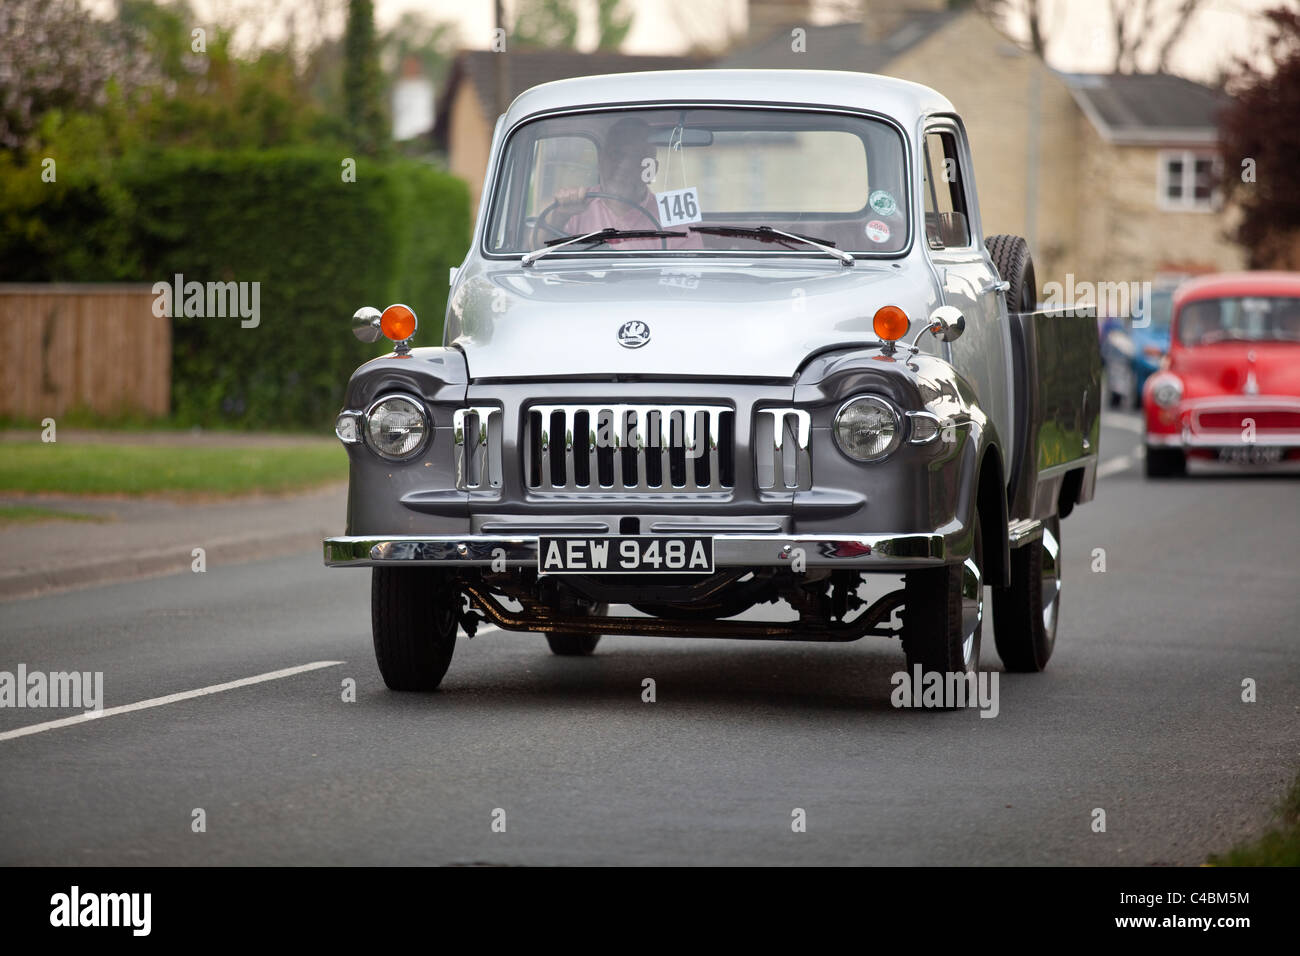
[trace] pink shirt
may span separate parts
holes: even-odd
[[[660,228],[653,194],[647,189],[641,206],[648,215],[642,215],[626,203],[598,198],[592,199],[584,210],[567,221],[564,227],[567,233],[572,235],[588,233],[611,227],[622,230],[642,230]],[[609,242],[610,247],[621,249],[662,249],[665,241],[668,249],[703,249],[702,237],[697,233],[688,232],[687,236],[679,238],[659,239],[616,239]],[[688,231],[686,226],[668,227],[673,231]]]

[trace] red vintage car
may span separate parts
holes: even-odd
[[[1150,376],[1143,391],[1146,438],[1146,473],[1149,478],[1184,475],[1188,456],[1254,464],[1266,464],[1300,457],[1300,273],[1259,271],[1208,276],[1186,282],[1174,295],[1170,350],[1161,370]]]

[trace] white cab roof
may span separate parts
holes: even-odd
[[[533,114],[586,106],[611,106],[620,104],[695,101],[787,104],[869,110],[894,118],[910,130],[921,114],[955,112],[949,100],[926,86],[880,75],[841,71],[793,70],[721,70],[703,69],[598,75],[574,78],[537,85],[519,95],[506,111],[506,128]]]

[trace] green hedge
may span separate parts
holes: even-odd
[[[173,317],[173,415],[180,423],[210,426],[271,428],[324,427],[332,421],[352,368],[380,352],[380,346],[360,343],[350,334],[348,320],[358,306],[407,302],[422,319],[417,344],[438,344],[446,301],[448,267],[460,263],[469,242],[469,198],[464,182],[416,161],[357,159],[356,182],[344,182],[338,150],[296,149],[239,153],[172,151],[121,160],[106,178],[60,168],[60,183],[11,203],[0,199],[0,221],[7,237],[0,245],[1,275],[10,280],[88,281],[110,279],[170,283],[177,272],[190,282],[260,282],[260,325],[242,329],[239,317]],[[4,254],[20,233],[26,255],[6,260]]]

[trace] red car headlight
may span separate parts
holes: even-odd
[[[1180,401],[1183,394],[1183,384],[1177,376],[1170,373],[1161,373],[1153,377],[1150,386],[1150,395],[1153,402],[1161,408],[1169,408],[1175,405]]]

